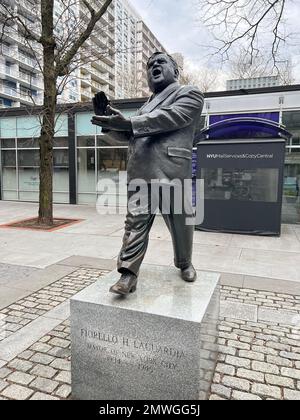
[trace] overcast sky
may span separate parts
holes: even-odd
[[[201,56],[201,47],[198,45],[201,40],[201,34],[203,31],[201,24],[197,24],[193,5],[197,0],[130,0],[130,2],[136,9],[146,23],[159,40],[170,53],[179,52],[183,53],[185,57],[196,62],[200,60]]]
[[[194,67],[199,66],[207,66],[208,52],[202,45],[207,45],[211,43],[209,33],[197,19],[197,0],[129,0],[155,35],[170,53],[181,52],[189,63]],[[300,0],[289,0],[285,15],[287,19],[289,31],[294,33],[299,33]],[[296,66],[294,70],[294,76],[299,82],[300,67],[299,46],[299,41],[290,42],[288,51]],[[208,66],[212,66],[211,62]]]

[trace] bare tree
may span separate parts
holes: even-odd
[[[291,60],[289,59],[277,63],[275,70],[273,65],[267,61],[266,61],[264,55],[258,54],[253,58],[251,63],[250,57],[247,55],[247,51],[242,47],[236,54],[233,50],[230,57],[229,66],[229,72],[232,78],[244,79],[261,77],[272,76],[278,76],[280,80],[283,85],[288,85],[294,83],[293,70],[293,66]]]
[[[244,79],[264,76],[269,73],[270,69],[268,64],[264,58],[260,55],[253,58],[251,63],[250,59],[247,55],[247,53],[243,47],[236,53],[232,52],[229,63],[229,68],[231,77],[240,79]]]
[[[288,60],[284,62],[282,66],[279,74],[282,85],[290,85],[294,83],[295,83],[294,70],[293,66],[290,60]]]
[[[200,6],[199,11],[202,22],[212,31],[215,39],[215,54],[220,54],[223,61],[229,61],[229,53],[235,47],[240,48],[242,45],[245,50],[248,61],[251,65],[259,53],[263,54],[266,63],[270,60],[275,68],[282,59],[281,57],[282,49],[286,42],[289,36],[286,31],[285,20],[285,16],[287,4],[292,4],[292,0],[197,0]]]
[[[105,0],[93,2],[85,0],[59,0],[59,9],[55,9],[55,0],[24,0],[34,13],[34,19],[29,19],[15,12],[15,0],[2,0],[0,7],[1,37],[2,43],[8,31],[14,31],[16,36],[21,36],[24,43],[34,59],[42,74],[44,87],[44,93],[41,117],[41,134],[39,139],[40,153],[40,180],[39,203],[39,224],[48,226],[53,224],[53,149],[58,96],[71,80],[75,71],[82,65],[98,60],[102,56],[113,56],[114,52],[110,44],[100,52],[89,45],[89,38],[94,35],[98,37],[108,32],[108,24],[101,23],[101,19],[111,4],[113,0]]]
[[[217,90],[220,82],[219,77],[219,72],[215,70],[205,67],[202,68],[193,69],[188,69],[181,73],[180,78],[180,82],[187,85],[189,84],[197,86],[202,92],[208,92],[213,90]]]

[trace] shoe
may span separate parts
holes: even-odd
[[[116,294],[125,296],[136,291],[137,287],[137,280],[138,280],[137,276],[132,273],[124,273],[118,282],[110,288],[110,292]]]
[[[189,266],[183,269],[181,269],[181,276],[184,281],[189,282],[195,282],[197,278],[197,274],[195,269],[194,268],[192,264],[189,265]]]

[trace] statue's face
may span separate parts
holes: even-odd
[[[148,76],[148,82],[150,90],[155,93],[158,93],[164,90],[168,86],[178,80],[178,71],[174,67],[173,63],[167,55],[163,54],[160,54],[155,56],[149,61],[148,66],[147,72]]]

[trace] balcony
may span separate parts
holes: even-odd
[[[20,102],[26,104],[30,105],[34,104],[37,105],[41,105],[42,103],[42,94],[32,94],[22,91],[21,91],[19,96],[20,98]]]
[[[13,88],[3,85],[1,86],[0,87],[0,94],[9,99],[18,100],[20,96],[16,89],[17,88]]]
[[[30,2],[26,0],[18,0],[19,7],[22,14],[24,13],[26,17],[26,15],[33,16],[37,16],[38,11],[37,10],[37,6],[35,2]]]
[[[97,91],[95,92],[103,91],[109,89],[108,86],[109,85],[104,85],[94,81],[92,81],[92,90],[93,92]]]
[[[19,72],[19,81],[23,84],[28,85],[28,87],[32,87],[40,89],[43,89],[43,83],[41,79]]]
[[[0,76],[6,79],[11,79],[11,78],[15,80],[16,78],[18,81],[19,75],[19,74],[17,70],[14,70],[9,67],[5,66],[0,66]]]
[[[38,64],[36,60],[21,53],[19,53],[18,56],[18,61],[19,61],[23,64],[21,65],[26,65],[26,66],[31,68],[32,69],[38,69]]]
[[[0,44],[0,53],[1,53],[5,56],[12,58],[16,58],[16,51],[12,48],[11,48],[6,45],[2,44],[1,46]]]
[[[88,45],[94,48],[94,47],[99,46],[102,48],[108,48],[109,41],[107,36],[102,36],[104,35],[97,34],[97,32],[95,32],[91,35],[90,39],[90,43]]]
[[[9,39],[15,42],[24,44],[24,38],[19,35],[18,32],[17,28],[16,28],[6,25],[4,30],[3,25],[0,25],[0,33],[2,34],[3,31],[3,39]]]
[[[109,81],[109,74],[107,73],[102,73],[98,71],[98,70],[93,67],[91,67],[90,71],[93,77],[95,78],[101,82],[105,84],[107,84]]]
[[[114,67],[115,63],[114,58],[110,57],[112,56],[107,55],[103,55],[101,58],[102,61],[109,66]],[[113,71],[112,68],[111,71]]]
[[[81,82],[81,86],[83,87],[87,87],[91,86],[91,78],[90,74],[85,74],[81,73],[80,78]]]
[[[39,36],[41,35],[41,24],[40,20],[36,14],[34,14],[35,18],[34,21],[25,17],[22,19],[27,27],[31,31],[36,35]],[[19,27],[23,29],[23,25],[20,23],[18,23]]]
[[[81,89],[81,95],[83,99],[87,100],[91,100],[92,98],[91,90],[89,89]]]

